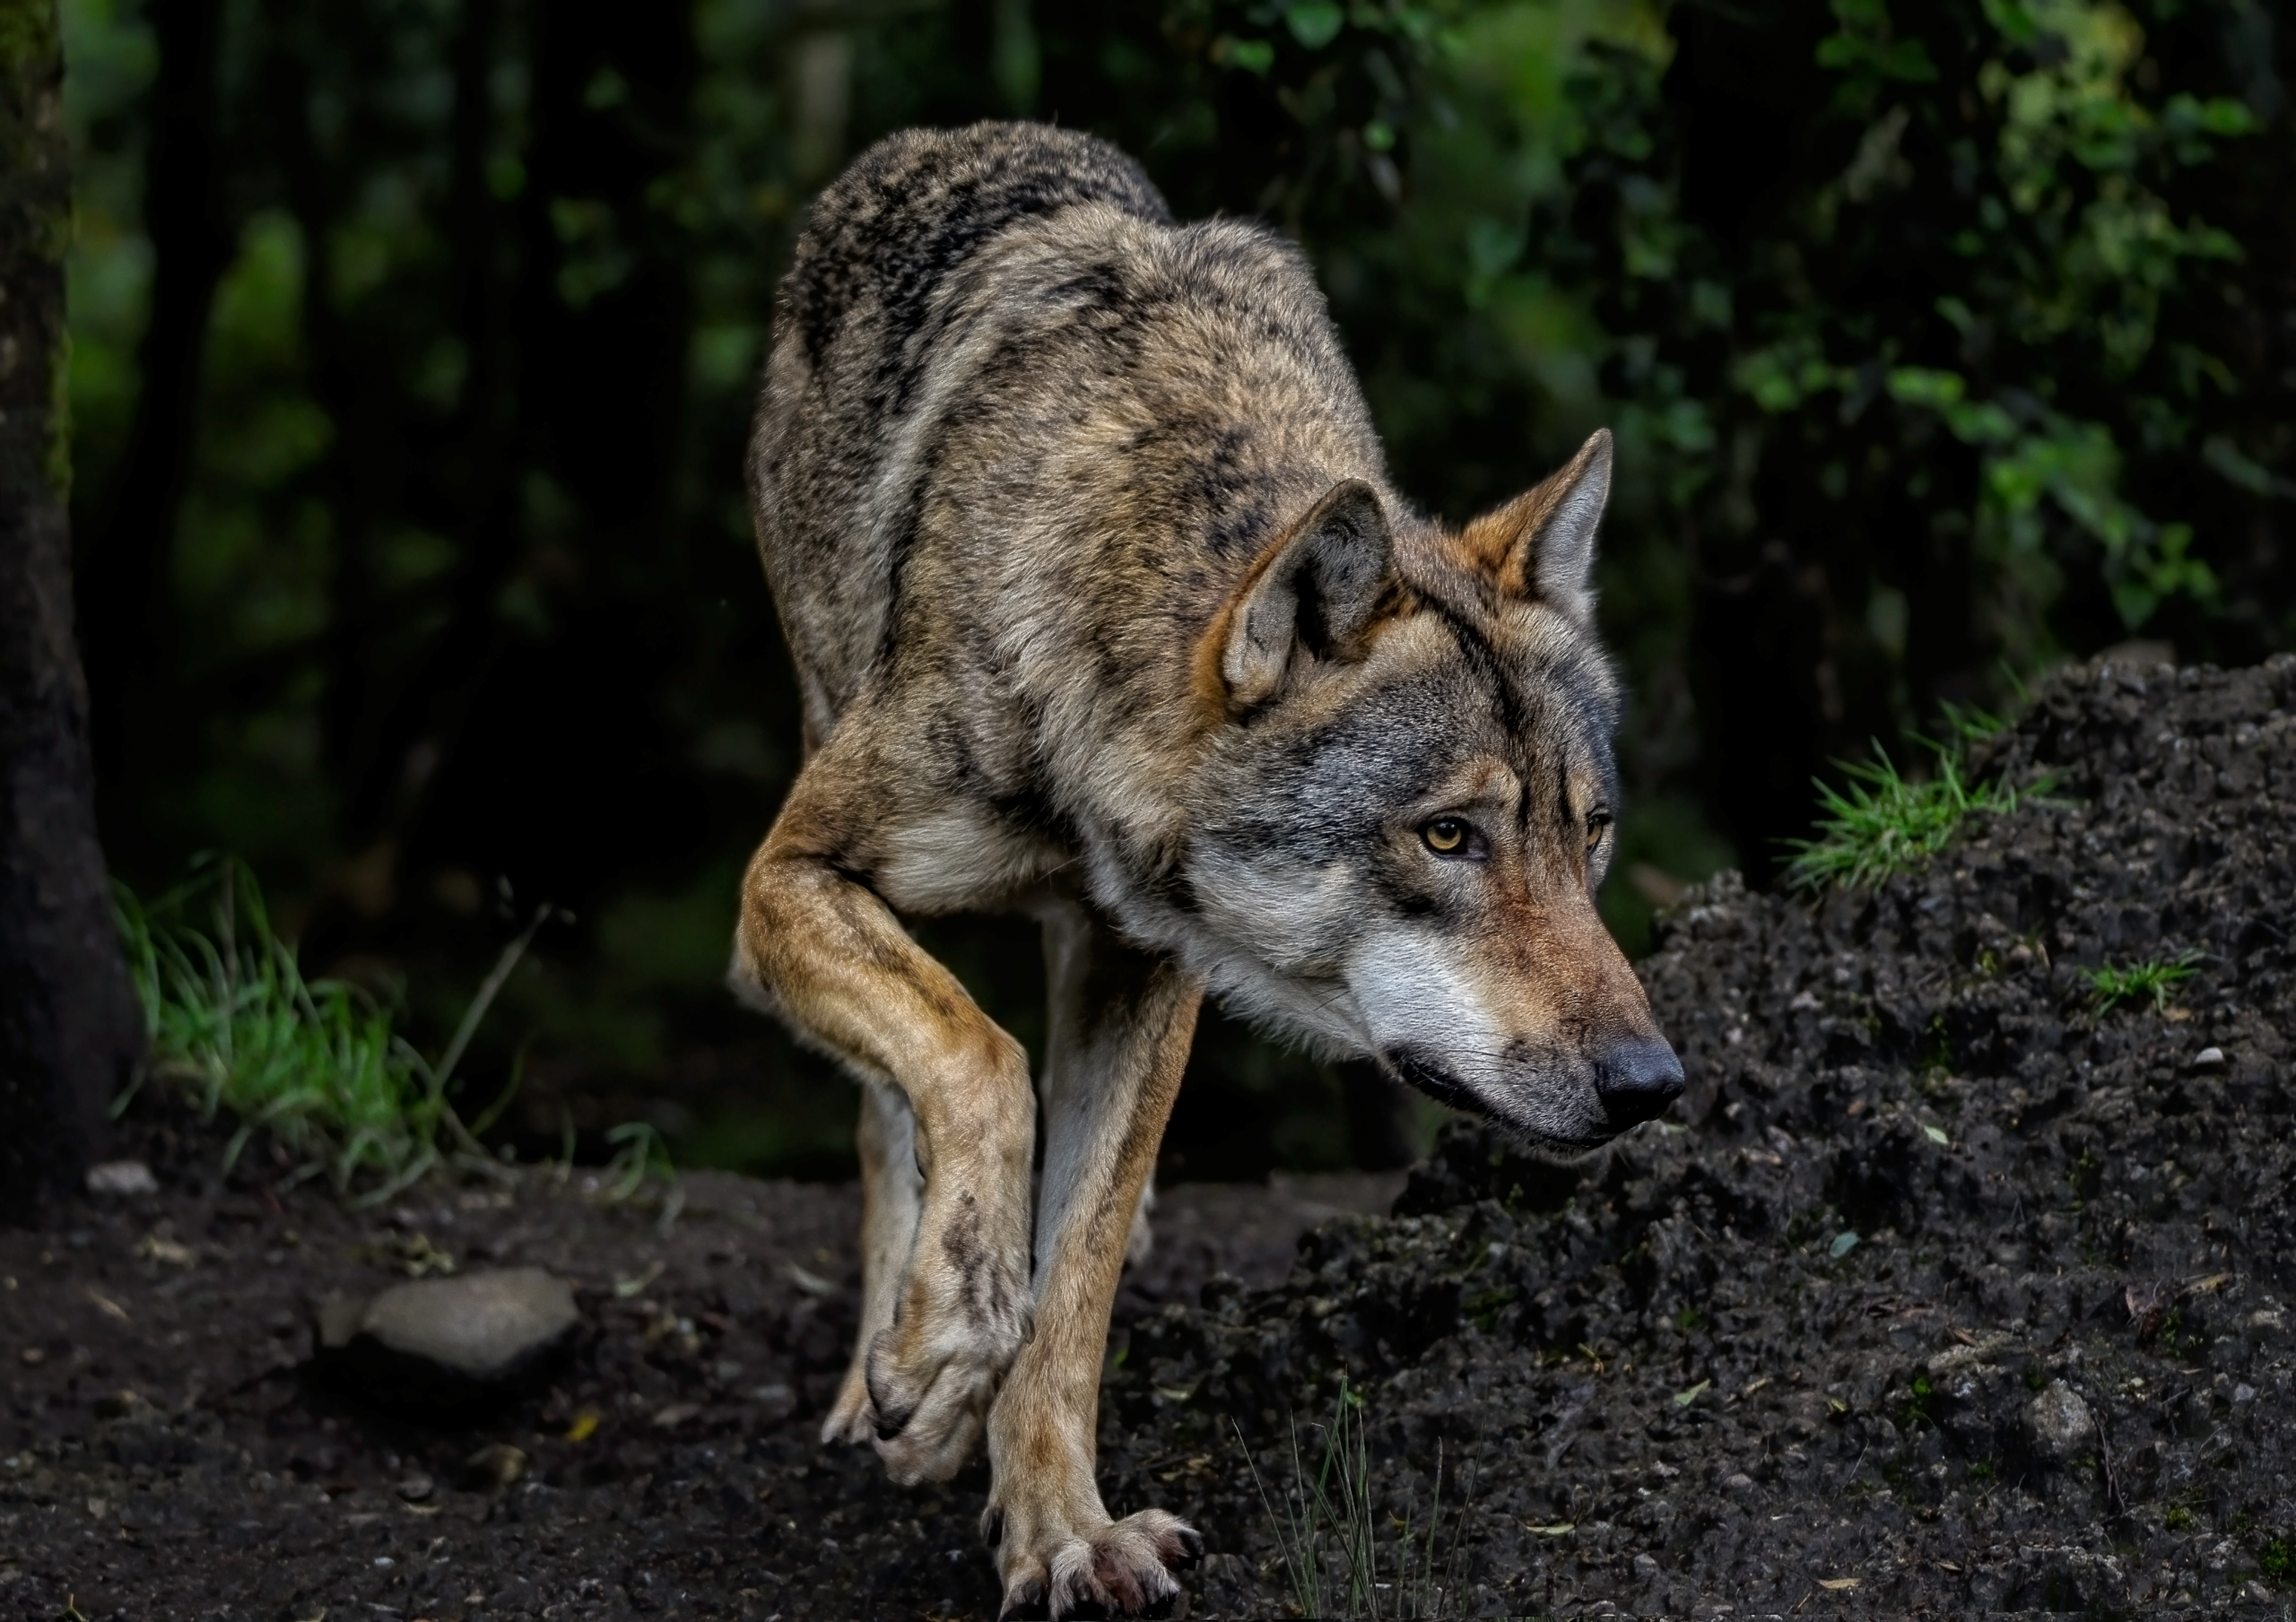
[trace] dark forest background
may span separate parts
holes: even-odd
[[[78,577],[107,852],[120,876],[149,892],[208,850],[251,862],[307,963],[401,998],[418,1028],[448,1028],[504,938],[541,902],[568,911],[518,972],[465,1072],[486,1097],[515,1065],[525,1083],[504,1131],[543,1148],[634,1116],[655,1121],[683,1160],[822,1175],[849,1166],[850,1089],[720,992],[737,874],[796,768],[795,696],[741,500],[740,449],[778,277],[813,191],[870,139],[901,126],[1023,114],[1093,129],[1138,155],[1182,214],[1261,214],[1303,241],[1317,264],[1406,491],[1456,522],[1533,482],[1601,422],[1618,431],[1621,476],[1600,573],[1603,620],[1634,691],[1621,757],[1631,800],[1605,909],[1631,950],[1683,883],[1734,863],[1764,883],[1812,812],[1811,778],[1960,702],[2000,706],[2049,662],[2137,638],[2228,664],[2296,645],[2296,30],[2256,0],[1123,0],[1091,7],[1009,1],[65,0],[80,207],[71,284]],[[1171,1132],[1168,1178],[1389,1162],[1410,1147],[1411,1113],[1371,1076],[1309,1064],[1210,1020]],[[1036,944],[1023,926],[956,920],[924,932],[1020,1037],[1039,1031]]]

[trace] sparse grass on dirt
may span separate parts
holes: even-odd
[[[1322,1436],[1320,1459],[1310,1474],[1307,1447],[1296,1421],[1291,1430],[1292,1479],[1278,1504],[1245,1446],[1245,1455],[1268,1517],[1299,1615],[1369,1622],[1387,1618],[1435,1618],[1453,1614],[1457,1530],[1465,1507],[1453,1511],[1448,1562],[1442,1561],[1444,1466],[1439,1454],[1429,1514],[1418,1524],[1411,1507],[1386,1522],[1396,1531],[1388,1566],[1381,1565],[1382,1518],[1374,1505],[1375,1479],[1362,1395],[1343,1378],[1331,1422],[1308,1427]]]
[[[2006,723],[1981,711],[1947,707],[1948,737],[1942,741],[1915,735],[1913,742],[1934,757],[1935,771],[1926,777],[1908,777],[1877,741],[1872,762],[1839,763],[1848,781],[1841,790],[1815,779],[1821,810],[1816,837],[1786,842],[1796,854],[1785,872],[1789,886],[1806,892],[1834,888],[1873,889],[1898,873],[1918,870],[1948,845],[1971,813],[2005,814],[2053,785],[2046,779],[2022,790],[2005,781],[1970,782],[1968,756],[1971,746],[2000,733]]]
[[[2172,958],[2150,959],[2120,966],[2109,965],[2077,971],[2090,990],[2095,1011],[2101,1016],[2125,1002],[2150,1002],[2156,1011],[2165,1009],[2170,991],[2192,976],[2205,955],[2196,950],[2186,950]]]
[[[502,951],[444,1051],[432,1061],[397,1033],[395,1010],[357,985],[329,978],[306,979],[294,945],[274,934],[258,885],[243,863],[208,859],[184,883],[147,905],[121,887],[116,913],[150,1038],[149,1077],[178,1091],[207,1122],[224,1110],[238,1123],[226,1151],[227,1167],[258,1132],[273,1137],[292,1162],[288,1182],[325,1175],[337,1191],[363,1203],[381,1203],[451,1158],[492,1167],[478,1140],[515,1091],[517,1076],[488,1108],[466,1123],[448,1100],[448,1088],[467,1045],[545,915],[542,913]],[[640,1177],[658,1143],[639,1145]]]

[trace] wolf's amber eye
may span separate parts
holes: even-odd
[[[1465,823],[1458,818],[1442,817],[1431,821],[1422,830],[1422,837],[1429,848],[1438,854],[1449,854],[1459,853],[1466,844],[1468,830]]]
[[[1587,824],[1586,848],[1590,853],[1599,846],[1606,830],[1613,820],[1608,812],[1596,812],[1589,817]]]

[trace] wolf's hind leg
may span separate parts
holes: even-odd
[[[1152,1174],[1144,1184],[1128,1234],[1125,1255],[1126,1264],[1136,1267],[1145,1262],[1153,1252],[1153,1230],[1151,1218],[1156,1201]]]
[[[909,1263],[920,1212],[923,1181],[917,1169],[915,1118],[905,1097],[889,1086],[865,1080],[857,1141],[863,1186],[862,1254],[863,1299],[854,1354],[835,1402],[821,1430],[822,1442],[866,1443],[874,1434],[875,1418],[867,1386],[867,1357],[875,1337],[891,1324],[901,1279]]]
[[[1004,1588],[1004,1614],[1065,1616],[1089,1605],[1110,1614],[1138,1612],[1179,1592],[1170,1569],[1201,1554],[1199,1535],[1168,1513],[1150,1508],[1115,1521],[1105,1507],[1095,1481],[1097,1398],[1111,1306],[1125,1255],[1192,1039],[1202,988],[1174,964],[1133,950],[1079,906],[1063,905],[1045,916],[1051,1007],[1044,1089],[1047,1156],[1036,1222],[1035,1332],[1014,1362],[988,1421],[993,1488],[987,1521]]]
[[[834,742],[809,762],[745,875],[734,970],[811,1041],[904,1097],[914,1122],[912,1160],[923,1177],[909,1245],[895,1244],[897,1201],[884,1178],[883,1229],[870,1236],[870,1307],[884,1318],[860,1349],[870,1418],[890,1475],[904,1484],[952,1476],[978,1444],[997,1384],[1029,1330],[1028,1216],[1035,1107],[1024,1052],[980,1010],[952,976],[910,939],[880,898],[857,876],[858,846],[884,794],[841,759]],[[848,1435],[862,1416],[848,1388],[838,1406]],[[897,1279],[882,1296],[879,1288],[896,1253],[907,1256]],[[895,1158],[894,1132],[880,1144],[883,1161]]]

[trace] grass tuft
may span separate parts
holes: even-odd
[[[1795,854],[1784,874],[1788,886],[1808,893],[1835,887],[1874,889],[1896,873],[1918,870],[1945,847],[1971,813],[2006,814],[2025,800],[2048,793],[2055,779],[2048,777],[2022,791],[2001,781],[1972,785],[1966,775],[1970,745],[1997,734],[2006,724],[1985,712],[1947,707],[1948,737],[1942,742],[1917,736],[1913,741],[1935,758],[1935,771],[1926,778],[1907,777],[1876,742],[1874,762],[1839,762],[1848,781],[1841,790],[1815,778],[1821,810],[1816,837],[1784,841]]]
[[[2150,1001],[2156,1011],[2164,1010],[2171,989],[2191,977],[2205,954],[2190,949],[2170,958],[2145,960],[2118,967],[2109,965],[2076,971],[2088,986],[2095,1011],[2101,1016],[2123,1003]]]
[[[545,908],[503,952],[482,984],[444,1053],[431,1062],[394,1029],[394,1012],[356,985],[303,976],[293,945],[274,934],[259,889],[242,863],[207,859],[187,882],[148,905],[116,886],[116,913],[151,1041],[149,1075],[178,1090],[206,1121],[227,1109],[238,1123],[226,1151],[227,1170],[259,1131],[272,1137],[291,1162],[289,1183],[325,1175],[338,1193],[362,1205],[383,1202],[448,1159],[495,1167],[477,1141],[515,1092],[517,1076],[477,1121],[465,1123],[448,1099],[449,1083],[472,1037],[546,915]],[[133,1088],[115,1104],[116,1115],[130,1102]]]
[[[1299,1424],[1292,1426],[1292,1483],[1278,1508],[1247,1448],[1245,1453],[1276,1537],[1298,1615],[1377,1622],[1383,1618],[1433,1618],[1454,1613],[1455,1574],[1464,1507],[1454,1514],[1448,1557],[1439,1576],[1437,1538],[1442,1528],[1443,1463],[1439,1451],[1431,1512],[1423,1526],[1414,1528],[1411,1505],[1397,1521],[1389,1575],[1381,1578],[1379,1519],[1372,1503],[1372,1476],[1363,1398],[1343,1379],[1331,1423],[1308,1428],[1323,1433],[1319,1460],[1311,1477]]]

